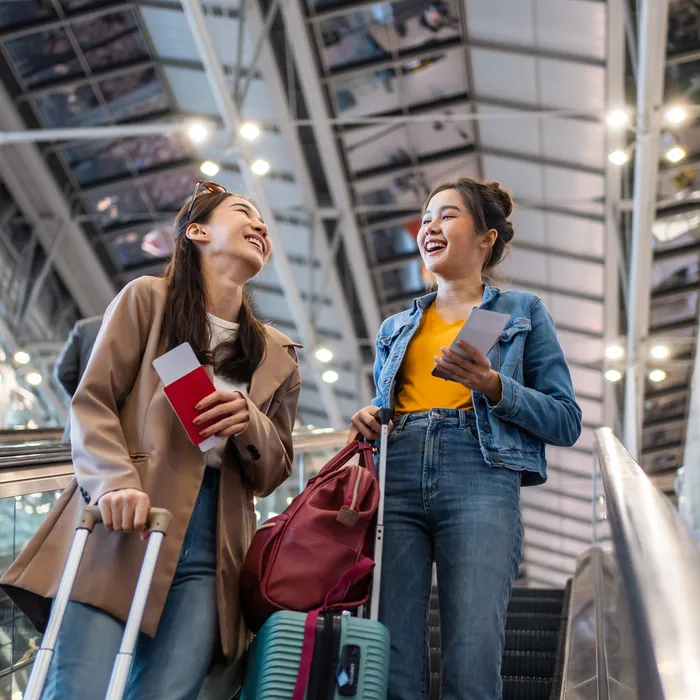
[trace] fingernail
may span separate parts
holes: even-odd
[[[209,431],[205,429],[199,433],[200,437],[206,437],[208,432]]]

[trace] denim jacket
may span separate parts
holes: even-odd
[[[557,336],[553,320],[540,298],[530,293],[517,291],[502,292],[494,287],[485,286],[481,308],[510,314],[511,318],[502,332],[501,338],[488,355],[492,368],[500,373],[502,386],[502,399],[493,406],[483,394],[474,390],[472,397],[481,452],[489,466],[502,466],[523,472],[521,485],[536,485],[546,482],[545,444],[571,447],[580,437],[582,412],[576,401],[569,369]],[[423,313],[436,298],[436,292],[414,300],[413,307],[384,320],[377,337],[374,376],[376,395],[371,404],[376,406],[393,407],[396,378],[410,340],[420,324]]]

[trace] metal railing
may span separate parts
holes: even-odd
[[[605,502],[615,550],[615,558],[624,588],[634,633],[636,684],[644,700],[694,700],[700,696],[700,553],[690,533],[671,504],[651,482],[608,427],[596,432],[600,472],[605,492]]]

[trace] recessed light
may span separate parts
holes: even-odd
[[[187,132],[190,139],[195,143],[202,143],[208,138],[209,132],[207,128],[203,123],[199,122],[192,123]]]
[[[624,353],[624,349],[619,345],[613,345],[606,348],[605,354],[608,359],[616,360],[621,358]]]
[[[608,158],[610,162],[616,165],[620,166],[624,164],[628,161],[628,155],[623,151],[619,150],[615,150],[609,154]]]
[[[42,375],[37,372],[31,372],[27,374],[26,379],[29,384],[33,386],[37,386],[41,384],[42,380]]]
[[[219,173],[220,169],[219,165],[211,161],[204,161],[200,167],[200,171],[205,175],[209,177],[214,177]]]
[[[614,369],[610,369],[605,373],[605,377],[607,381],[613,382],[617,382],[622,378],[622,374],[618,370]]]
[[[687,117],[687,111],[683,107],[679,106],[675,106],[669,109],[668,109],[665,115],[667,121],[675,125],[681,124]]]
[[[245,122],[240,129],[240,135],[245,139],[249,141],[253,141],[260,135],[261,131],[258,125],[252,122]]]
[[[330,384],[334,383],[338,381],[339,377],[338,373],[332,370],[327,370],[329,371],[324,372],[322,376],[323,381]]]
[[[629,123],[629,116],[626,110],[620,108],[618,109],[614,109],[609,112],[606,118],[606,123],[613,128],[621,128],[625,126]]]
[[[665,158],[672,163],[678,163],[686,157],[686,152],[681,146],[675,146],[666,151]]]
[[[319,362],[326,363],[331,362],[334,356],[333,352],[329,348],[321,347],[317,349],[315,354],[316,358]]]
[[[659,369],[654,369],[649,374],[649,379],[652,381],[657,383],[662,381],[666,378],[666,374],[663,370]]]
[[[669,347],[662,345],[657,345],[651,348],[650,354],[652,358],[660,360],[665,359],[669,356]]]
[[[251,169],[253,173],[259,176],[263,176],[269,172],[271,165],[266,161],[262,159],[258,159],[251,164]]]
[[[25,365],[29,363],[31,358],[27,352],[23,351],[17,351],[14,356],[15,362],[20,365]]]

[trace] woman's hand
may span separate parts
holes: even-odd
[[[348,443],[358,438],[360,434],[369,440],[375,440],[379,438],[381,430],[381,425],[375,417],[376,412],[380,409],[376,406],[367,406],[359,411],[352,417],[348,440]],[[389,431],[391,431],[394,422],[389,421]]]
[[[193,421],[196,426],[217,420],[217,422],[200,432],[200,436],[207,438],[214,435],[218,437],[226,437],[239,434],[247,428],[250,422],[250,416],[247,401],[239,391],[233,392],[218,390],[201,401],[195,408],[199,411],[204,411]]]
[[[143,532],[147,522],[150,505],[150,500],[147,494],[136,489],[126,488],[105,493],[99,500],[97,505],[102,516],[103,525],[108,531],[129,533],[134,532]],[[142,535],[142,539],[146,539],[145,531]]]
[[[435,356],[436,367],[470,390],[478,391],[484,394],[493,405],[499,403],[502,397],[502,387],[499,373],[493,370],[487,357],[470,345],[460,340],[457,345],[469,356],[465,358],[445,347],[441,348],[442,356]]]

